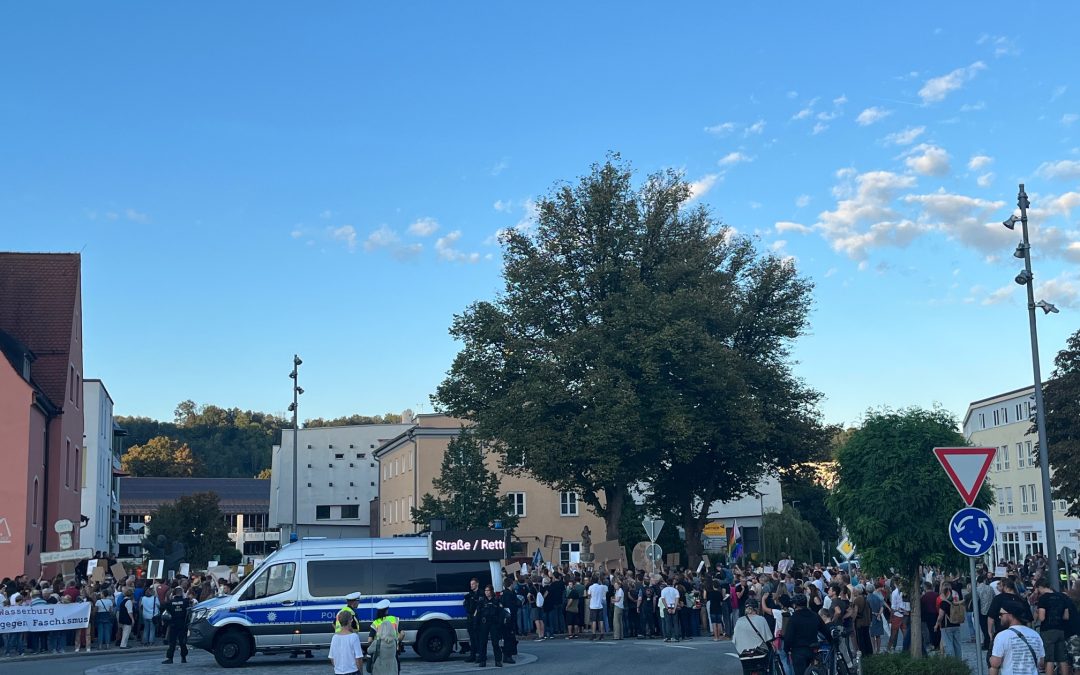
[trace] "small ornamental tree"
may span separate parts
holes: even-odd
[[[952,515],[966,506],[933,453],[934,447],[960,447],[970,445],[958,431],[957,420],[945,410],[910,408],[899,411],[869,411],[861,427],[853,432],[837,452],[837,483],[827,501],[830,510],[843,524],[860,553],[862,566],[873,573],[886,573],[894,569],[906,580],[912,627],[911,652],[913,657],[921,656],[921,614],[920,601],[921,566],[931,564],[954,568],[966,567],[966,559],[953,548],[947,531]],[[974,506],[985,509],[991,501],[989,488],[983,488]]]

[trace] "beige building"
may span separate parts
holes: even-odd
[[[965,437],[976,447],[995,447],[997,451],[987,477],[987,483],[994,489],[995,503],[989,510],[998,534],[993,556],[998,560],[1016,561],[1036,552],[1051,553],[1045,550],[1046,536],[1040,465],[1034,450],[1038,435],[1028,433],[1034,408],[1034,386],[971,402],[964,418],[963,429]],[[1053,500],[1052,507],[1057,547],[1080,548],[1080,519],[1066,517],[1067,503],[1063,500]]]
[[[440,414],[419,414],[411,428],[380,446],[374,454],[379,466],[379,491],[377,500],[378,530],[372,535],[385,537],[418,532],[421,528],[411,522],[410,512],[423,495],[434,492],[433,482],[440,472],[444,454],[450,441],[459,434],[463,421]],[[499,470],[497,456],[491,455],[488,461],[489,468],[499,474],[504,490],[512,496],[515,511],[520,518],[512,543],[512,556],[531,556],[539,548],[546,562],[577,562],[583,528],[588,525],[595,543],[603,540],[605,529],[603,520],[592,513],[576,493],[556,491],[527,477],[509,476]],[[545,548],[545,537],[558,537],[563,540],[559,549]]]

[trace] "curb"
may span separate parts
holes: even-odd
[[[27,654],[21,657],[0,657],[0,662],[31,662],[86,657],[92,658],[100,656],[113,656],[127,654],[150,654],[156,651],[165,652],[166,645],[147,647],[134,647],[123,649],[116,647],[109,649],[95,649],[91,651],[66,651],[61,654],[46,653],[42,654]]]

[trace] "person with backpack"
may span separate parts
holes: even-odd
[[[399,621],[397,617],[389,614],[390,606],[389,600],[383,599],[376,604],[376,617],[371,624],[367,650],[368,656],[371,661],[367,671],[373,675],[397,675],[400,671],[399,651],[404,635],[399,626]]]
[[[951,582],[945,581],[941,585],[938,597],[938,610],[934,630],[940,631],[942,648],[943,652],[947,655],[962,658],[962,649],[960,639],[960,631],[966,619],[966,608],[959,594]]]

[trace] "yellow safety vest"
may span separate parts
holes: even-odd
[[[342,611],[347,611],[352,614],[352,618],[351,622],[354,630],[358,630],[358,624],[356,618],[355,611],[347,605],[337,612],[339,613]],[[335,617],[334,628],[335,634],[341,633],[342,624],[338,621]]]
[[[387,615],[387,616],[380,618],[375,619],[371,624],[371,630],[377,630],[380,625],[385,622],[390,621],[397,629],[398,618],[392,615]]]

